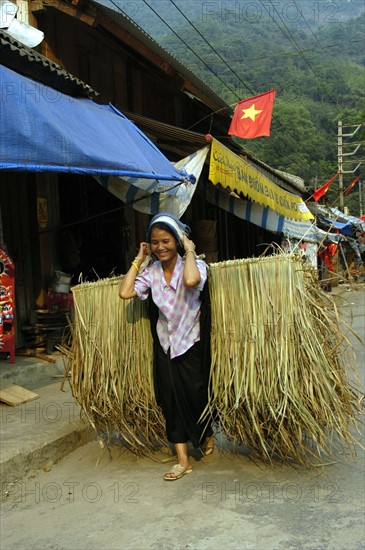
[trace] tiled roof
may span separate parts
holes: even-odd
[[[0,30],[0,63],[5,66],[22,74],[40,82],[66,94],[73,96],[94,98],[99,94],[88,85],[66,71],[58,64],[48,59],[33,49],[29,48],[13,38],[4,30]]]

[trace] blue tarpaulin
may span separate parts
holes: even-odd
[[[319,219],[325,224],[330,227],[338,230],[343,234],[349,236],[353,236],[354,230],[353,232],[353,227],[352,223],[348,221],[348,222],[344,223],[334,220],[325,217],[321,215],[318,215]]]
[[[64,172],[102,176],[109,175],[148,179],[153,187],[157,182],[164,187],[176,185],[185,179],[196,180],[183,171],[179,171],[138,128],[112,105],[100,105],[88,99],[71,97],[0,65],[0,170],[8,170],[42,172]]]

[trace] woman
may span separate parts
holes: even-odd
[[[144,300],[151,294],[154,303],[158,309],[158,319],[156,327],[157,339],[157,347],[155,353],[155,386],[156,400],[161,406],[165,417],[167,438],[176,447],[177,463],[164,476],[165,480],[175,480],[192,471],[191,464],[188,453],[188,440],[196,447],[202,446],[203,453],[207,455],[213,451],[214,438],[212,430],[198,422],[207,402],[208,385],[207,362],[204,358],[203,345],[200,341],[201,309],[201,296],[207,277],[206,263],[196,258],[195,245],[188,237],[190,229],[174,216],[168,213],[160,213],[153,218],[147,232],[147,242],[142,242],[137,255],[120,284],[119,295],[122,299],[138,298]],[[146,259],[149,245],[151,253],[158,260],[151,264],[140,274],[140,268]],[[179,248],[185,252],[184,260],[178,252]]]

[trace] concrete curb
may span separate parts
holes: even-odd
[[[80,418],[80,407],[74,400],[70,391],[60,391],[59,383],[54,383],[33,390],[39,397],[35,400],[13,407],[0,403],[1,424],[0,435],[1,444],[0,453],[0,470],[2,481],[9,484],[25,477],[33,471],[48,467],[79,447],[97,437],[95,431],[87,421]]]
[[[16,482],[24,478],[36,470],[51,468],[51,465],[75,450],[79,447],[89,442],[96,437],[95,432],[92,427],[87,427],[80,421],[79,429],[76,425],[74,430],[64,436],[47,443],[42,447],[24,451],[16,454],[7,460],[0,463],[0,473],[2,484],[7,484]]]

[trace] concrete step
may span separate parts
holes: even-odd
[[[41,360],[37,358],[29,356],[25,356],[15,355],[15,363],[10,363],[9,359],[4,359],[0,354],[0,378],[11,381],[13,383],[31,390],[48,384],[55,380],[53,377],[63,375],[65,371],[65,366],[63,357],[59,351],[48,356],[52,362]]]
[[[80,418],[80,408],[73,398],[70,387],[66,380],[62,392],[60,379],[54,379],[53,376],[59,376],[63,369],[60,364],[56,365],[17,360],[15,364],[8,366],[0,362],[0,376],[37,394],[39,398],[13,407],[0,402],[0,416],[1,420],[0,435],[0,470],[2,482],[11,483],[19,480],[40,469],[45,469],[80,446],[92,440],[96,435],[94,430],[87,421]],[[47,383],[39,385],[39,381]]]

